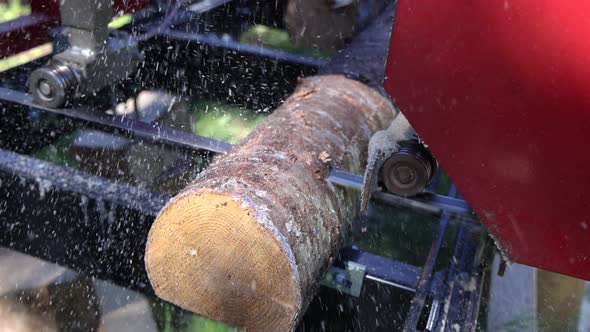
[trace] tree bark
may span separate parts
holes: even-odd
[[[341,75],[322,75],[302,80],[295,92],[252,133],[226,155],[219,158],[188,187],[165,206],[152,226],[147,243],[145,261],[150,282],[158,296],[184,308],[250,331],[293,331],[317,289],[319,282],[340,246],[350,220],[359,209],[358,198],[328,184],[326,179],[332,166],[359,174],[364,170],[369,140],[374,132],[387,127],[395,115],[395,110],[390,100],[375,89]],[[377,61],[361,64],[372,74],[377,66],[383,72],[384,58]],[[387,49],[387,39],[379,47]],[[391,28],[391,20],[387,24],[383,29]]]

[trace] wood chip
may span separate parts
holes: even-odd
[[[326,164],[332,160],[328,152],[326,151],[324,151],[319,154],[319,159],[325,164]]]

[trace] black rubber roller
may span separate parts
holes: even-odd
[[[436,162],[428,150],[416,142],[402,145],[398,152],[394,153],[384,162],[381,175],[382,183],[388,192],[405,197],[413,196],[423,191],[431,181],[436,170]]]
[[[33,71],[28,80],[29,93],[33,96],[34,101],[44,106],[52,108],[58,108],[63,106],[68,99],[72,97],[76,90],[78,85],[78,81],[73,70],[66,65],[59,62],[55,62],[39,68]]]

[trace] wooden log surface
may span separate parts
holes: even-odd
[[[250,331],[293,331],[315,293],[319,282],[340,246],[352,216],[358,211],[359,204],[353,196],[329,185],[326,179],[332,166],[359,174],[364,170],[369,139],[375,131],[386,128],[395,116],[395,110],[390,100],[375,89],[343,75],[322,75],[302,80],[293,94],[252,133],[231,150],[229,154],[219,158],[190,185],[165,206],[150,229],[145,254],[145,265],[153,288],[158,296],[181,307]],[[377,61],[360,64],[370,73],[376,72],[374,66],[383,70],[384,57]],[[388,16],[386,31],[391,25],[392,10]],[[387,40],[379,46],[387,49]]]

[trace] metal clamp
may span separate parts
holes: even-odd
[[[366,266],[349,261],[345,263],[346,268],[345,269],[334,266],[330,266],[324,278],[320,283],[320,285],[335,289],[341,292],[355,297],[359,297],[362,289],[362,287],[366,272]]]

